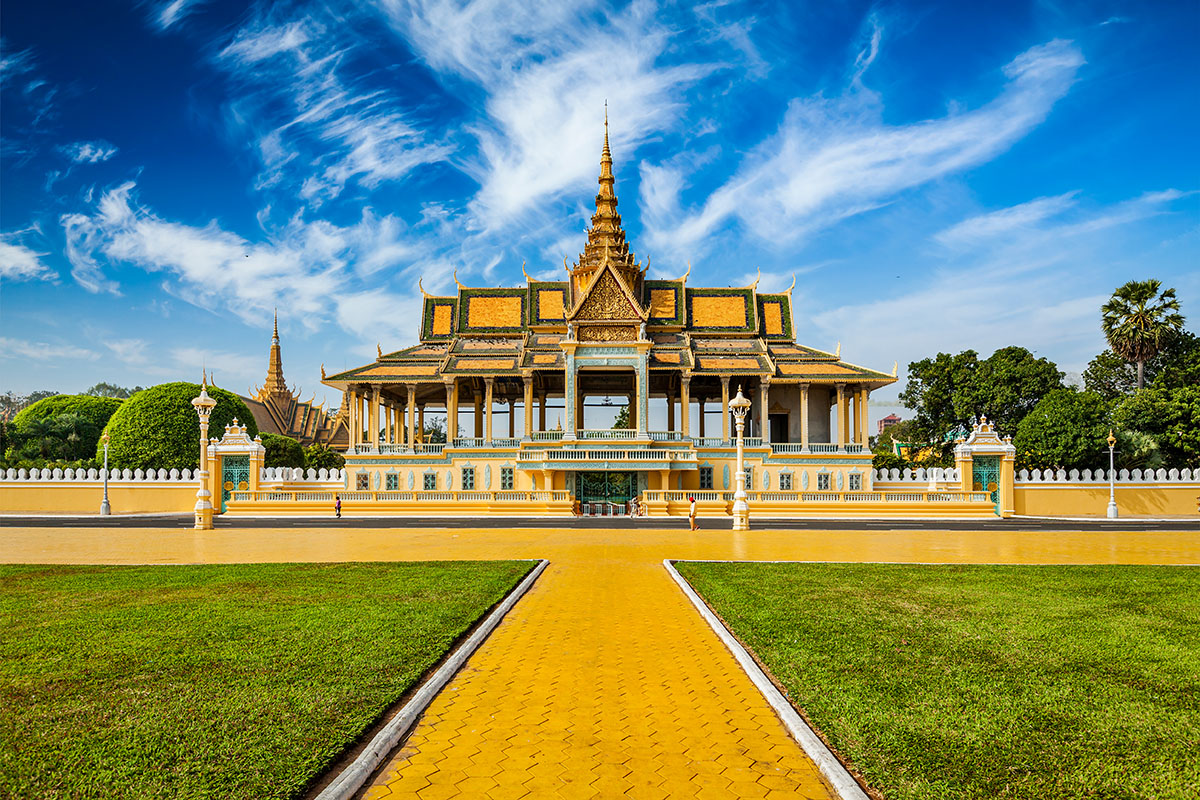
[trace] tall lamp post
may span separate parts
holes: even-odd
[[[752,405],[751,401],[744,397],[739,384],[737,396],[729,402],[729,411],[733,414],[736,427],[737,455],[736,474],[736,488],[734,496],[733,513],[733,531],[745,531],[750,529],[749,520],[749,510],[745,486],[744,463],[744,442],[743,435],[746,416]]]
[[[110,438],[106,431],[101,437],[100,441],[103,445],[104,449],[103,482],[103,497],[100,509],[100,515],[110,515],[111,511],[108,492],[108,451]]]
[[[212,529],[213,506],[210,501],[208,458],[208,433],[210,416],[217,402],[207,394],[207,376],[202,380],[202,389],[200,395],[191,401],[199,416],[200,432],[200,458],[199,485],[195,507],[195,529]]]
[[[1115,498],[1114,449],[1116,440],[1111,429],[1106,440],[1109,446],[1110,464],[1109,476],[1110,490],[1110,496],[1107,508],[1107,518],[1114,519],[1118,518],[1118,509]]]

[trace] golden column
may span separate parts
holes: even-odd
[[[769,393],[770,381],[764,377],[760,382],[760,435],[764,444],[770,444],[769,417]]]
[[[456,379],[445,383],[447,415],[446,432],[446,442],[447,446],[453,446],[454,440],[457,436],[458,426],[458,411],[457,404],[458,400],[457,383]]]
[[[483,397],[478,393],[478,384],[473,382],[472,386],[474,406],[474,437],[478,439],[483,438]]]
[[[861,430],[861,441],[865,448],[869,445],[870,431],[869,399],[870,389],[865,387],[860,390],[861,396],[862,419]]]
[[[690,410],[690,376],[683,376],[681,379],[680,389],[681,393],[681,432],[684,437],[691,437],[689,420]]]
[[[422,444],[424,443],[424,404],[422,403],[417,405],[417,443]]]
[[[801,391],[801,411],[800,415],[802,452],[809,452],[809,384],[805,383],[800,385]]]
[[[370,421],[370,438],[374,451],[378,452],[379,448],[380,420],[381,387],[377,384],[371,386]]]
[[[485,401],[485,441],[489,443],[492,441],[493,425],[493,415],[492,408],[493,404],[494,380],[491,376],[484,379],[486,386]]]
[[[721,403],[722,423],[722,442],[727,445],[730,441],[730,404],[729,390],[730,376],[721,376],[722,399]]]
[[[523,395],[524,425],[523,438],[530,440],[533,428],[533,380],[532,376],[523,376]]]
[[[415,431],[416,401],[415,402],[416,386],[413,384],[407,384],[407,407],[406,411],[407,423],[407,440],[405,444],[410,449],[414,447],[416,442]]]
[[[847,422],[848,410],[846,399],[844,382],[837,384],[837,402],[838,438],[837,443],[840,451],[844,451],[846,443]]]

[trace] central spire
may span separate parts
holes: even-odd
[[[596,210],[591,219],[591,225],[587,232],[587,242],[575,268],[571,270],[573,291],[578,294],[586,285],[596,271],[607,262],[612,264],[621,274],[631,290],[637,291],[636,286],[640,271],[633,254],[629,249],[620,215],[617,211],[618,201],[615,191],[615,180],[609,139],[607,107],[605,103],[605,129],[598,181],[600,188],[595,199]]]
[[[267,377],[264,388],[267,393],[289,393],[283,374],[278,328],[277,309],[274,316],[273,338],[271,344]]]

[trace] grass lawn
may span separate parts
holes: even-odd
[[[483,612],[499,600],[533,567],[530,561],[361,564],[292,564],[144,567],[0,566],[0,797],[169,797],[280,798],[295,796],[416,681]]]
[[[791,700],[881,796],[890,800],[917,798],[1200,798],[1200,568],[1137,566],[962,566],[678,563],[678,569],[788,690]]]

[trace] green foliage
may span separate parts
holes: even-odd
[[[789,698],[877,794],[889,800],[1039,800],[1148,798],[1195,798],[1197,701],[1200,691],[1200,568],[1173,566],[948,566],[829,564],[681,563],[676,566],[786,690]]]
[[[110,466],[116,468],[197,469],[199,465],[199,419],[191,401],[200,394],[201,385],[188,382],[159,384],[126,400],[112,417],[106,429],[110,436]],[[217,402],[210,419],[209,435],[219,438],[234,418],[247,428],[251,437],[258,435],[257,426],[250,411],[236,395],[223,389],[208,387],[209,394]]]
[[[288,467],[293,468],[306,466],[304,449],[297,440],[285,436],[269,433],[262,433],[260,436],[265,449],[264,462],[264,467]]]
[[[1038,358],[1022,347],[1004,347],[981,361],[975,351],[969,350],[956,354],[939,353],[936,357],[910,363],[908,383],[900,398],[902,404],[916,412],[911,430],[914,442],[935,445],[942,451],[940,461],[951,459],[954,431],[968,428],[978,416],[987,416],[1001,433],[1012,433],[1020,422],[1048,392],[1062,387],[1063,373],[1048,359]]]
[[[136,386],[132,389],[127,388],[105,382],[99,382],[82,393],[87,395],[125,399],[139,392],[144,390],[144,387]]]
[[[903,420],[887,428],[874,439],[873,452],[895,454],[894,443],[911,443],[916,436],[915,423],[911,420]]]
[[[1013,443],[1016,448],[1018,468],[1058,468],[1073,469],[1107,467],[1108,407],[1098,394],[1065,388],[1055,390],[1046,395],[1018,425]]]
[[[532,561],[460,562],[441,563],[122,566],[0,566],[0,618],[5,621],[0,653],[0,691],[5,699],[4,724],[0,726],[0,796],[17,798],[252,798],[266,800],[303,797],[322,774],[469,631],[473,623],[530,571]]]
[[[613,430],[622,429],[627,429],[631,427],[630,422],[630,410],[628,404],[619,410],[612,426]]]
[[[56,391],[44,390],[38,390],[26,395],[17,395],[10,391],[0,394],[0,418],[10,420],[21,410],[39,401],[60,394]]]
[[[435,418],[426,420],[423,429],[423,438],[425,443],[435,444],[436,443],[446,443],[446,423],[443,419]]]
[[[1122,429],[1113,433],[1117,441],[1114,454],[1114,468],[1119,469],[1156,469],[1166,466],[1157,439],[1152,435],[1141,431]]]
[[[917,468],[914,463],[896,454],[890,450],[877,450],[874,454],[872,460],[872,464],[875,469],[896,469],[903,470],[907,468]]]
[[[1150,279],[1143,281],[1131,281],[1118,288],[1101,309],[1103,331],[1111,349],[1119,356],[1137,365],[1136,387],[1140,389],[1144,384],[1144,364],[1163,348],[1170,336],[1182,330],[1185,321],[1173,287],[1160,292],[1161,280]]]
[[[120,399],[82,395],[55,395],[36,402],[23,409],[13,419],[14,426],[18,428],[35,419],[47,419],[65,414],[73,414],[84,418],[99,429],[103,429],[122,403]]]
[[[1200,385],[1200,338],[1185,329],[1169,337],[1165,345],[1144,364],[1144,381],[1146,385],[1162,388],[1174,388],[1190,385]],[[1106,350],[1091,360],[1083,373],[1085,388],[1098,394],[1111,402],[1133,394],[1137,389],[1137,373],[1135,367],[1110,350]]]
[[[1164,462],[1173,468],[1200,467],[1200,394],[1200,386],[1192,385],[1172,389],[1147,387],[1127,398],[1112,411],[1112,424],[1119,430],[1138,430],[1152,435],[1157,442]]]
[[[345,459],[342,454],[334,450],[325,444],[315,443],[304,449],[305,468],[318,469],[342,469],[345,465]]]

